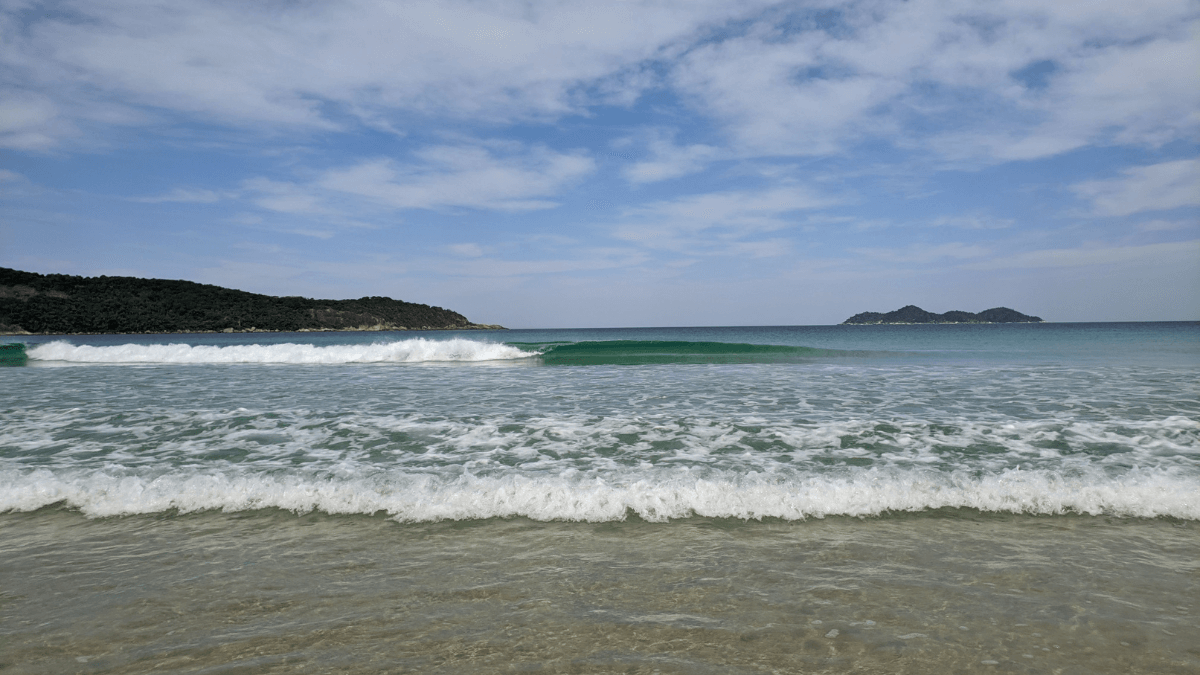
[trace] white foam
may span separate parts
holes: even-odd
[[[1179,416],[1155,420],[980,422],[960,419],[939,424],[918,420],[895,421],[884,431],[870,419],[840,419],[822,422],[782,420],[750,422],[736,419],[617,414],[602,418],[574,413],[519,417],[507,411],[452,417],[423,404],[420,412],[365,411],[333,414],[322,410],[296,409],[271,412],[241,408],[218,411],[184,411],[146,407],[130,410],[102,405],[64,410],[35,405],[0,410],[0,468],[78,470],[118,465],[125,470],[190,466],[221,471],[233,460],[245,471],[272,472],[303,466],[308,472],[326,471],[349,462],[357,472],[386,470],[451,472],[465,469],[478,476],[507,473],[614,475],[648,467],[730,475],[828,473],[838,467],[874,468],[883,471],[916,471],[943,474],[995,475],[1020,468],[1023,474],[1086,477],[1105,470],[1116,476],[1133,467],[1168,470],[1193,475],[1200,471],[1200,422]],[[1043,439],[1059,441],[1054,448],[1044,447]]]
[[[716,472],[701,478],[686,470],[660,469],[597,473],[532,474],[520,473],[480,477],[465,473],[418,473],[347,467],[337,471],[260,473],[228,466],[220,470],[180,469],[167,473],[105,469],[0,469],[0,512],[29,511],[60,503],[93,517],[210,510],[237,511],[278,508],[299,512],[320,511],[333,514],[371,514],[383,512],[399,520],[412,522],[522,516],[537,520],[600,521],[624,520],[630,512],[652,522],[699,516],[747,519],[777,518],[792,520],[839,515],[866,516],[944,508],[971,508],[983,511],[1040,514],[1075,513],[1149,518],[1166,516],[1200,521],[1200,480],[1195,474],[1164,470],[1133,470],[1114,476],[1099,470],[1068,478],[1053,472],[1012,470],[982,475],[933,473],[916,470],[846,470],[828,474],[784,473],[738,475],[731,472]]]
[[[175,344],[156,345],[130,344],[107,346],[74,345],[65,341],[56,341],[29,348],[26,353],[30,360],[82,363],[125,363],[129,364],[166,363],[216,364],[231,363],[324,364],[362,363],[470,362],[529,358],[536,355],[508,345],[464,339],[436,340],[417,338],[371,344],[318,346],[303,344],[259,344],[222,346]]]

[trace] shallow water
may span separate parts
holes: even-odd
[[[450,333],[27,337],[28,365],[0,369],[0,670],[7,672],[861,672],[1191,673],[1200,669],[1200,569],[1200,323],[1146,324],[716,328]]]
[[[142,516],[93,520],[58,509],[0,516],[5,552],[0,570],[5,672],[630,672],[875,672],[1192,673],[1200,666],[1200,532],[1193,521],[1115,519],[1106,517],[993,515],[959,510],[863,519],[839,517],[808,521],[751,523],[702,517],[668,524],[632,520],[592,524],[503,520],[402,524],[380,517],[265,512]]]

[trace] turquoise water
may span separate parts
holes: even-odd
[[[751,672],[1021,669],[1036,672],[1190,672],[1199,666],[1197,622],[1200,496],[1200,323],[859,326],[361,333],[20,337],[29,360],[0,373],[0,639],[10,646],[0,666],[19,672],[130,672],[244,668],[250,671],[414,669],[420,671]]]

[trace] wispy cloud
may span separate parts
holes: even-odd
[[[221,193],[213,190],[203,189],[176,188],[162,195],[147,197],[135,198],[131,201],[146,203],[203,203],[208,204],[215,203],[231,196],[229,193]]]
[[[64,109],[78,113],[77,102],[116,96],[128,106],[171,111],[234,125],[337,129],[352,119],[372,128],[395,128],[402,114],[501,121],[578,112],[589,100],[579,85],[594,82],[601,102],[628,101],[652,81],[637,75],[640,62],[660,56],[662,47],[693,35],[699,27],[739,16],[760,3],[732,3],[704,0],[682,3],[629,3],[618,8],[550,2],[478,4],[435,0],[421,0],[398,6],[361,0],[338,0],[296,7],[198,0],[184,4],[162,0],[92,0],[59,3],[55,12],[35,16],[33,29],[23,30],[18,6],[0,14],[0,62],[20,79],[50,94],[24,103],[6,137],[9,146],[42,147],[62,139],[64,129],[53,121]]]
[[[574,251],[575,256],[546,259],[511,259],[482,257],[469,260],[448,260],[438,261],[435,266],[441,274],[477,278],[496,278],[584,273],[633,267],[644,263],[650,258],[643,253],[629,250],[613,250],[597,249]]]
[[[700,171],[720,155],[718,148],[707,144],[675,145],[671,139],[658,138],[649,143],[650,158],[627,165],[622,172],[626,179],[633,183],[650,183],[679,177]]]
[[[58,139],[74,135],[77,131],[74,126],[60,117],[58,107],[46,96],[6,88],[4,98],[0,100],[0,147],[21,150],[45,150],[57,144]]]
[[[1123,178],[1081,182],[1071,187],[1077,195],[1092,202],[1093,214],[1101,216],[1123,216],[1146,211],[1167,210],[1185,206],[1200,206],[1200,160],[1188,159],[1125,169]]]
[[[964,269],[981,270],[1035,268],[1067,268],[1100,265],[1112,265],[1155,262],[1165,264],[1169,262],[1190,261],[1194,267],[1200,259],[1200,239],[1186,242],[1163,243],[1134,246],[1103,246],[1034,250],[965,265]]]
[[[652,203],[629,209],[623,213],[622,224],[615,227],[614,234],[617,238],[651,248],[692,255],[709,254],[749,254],[759,256],[769,252],[781,253],[787,249],[778,238],[770,243],[752,241],[756,236],[796,225],[795,215],[802,211],[827,207],[838,203],[837,199],[819,194],[801,185],[789,185],[768,190],[708,193]]]
[[[314,185],[324,190],[361,197],[392,209],[433,209],[449,207],[462,207],[514,212],[552,208],[558,204],[545,198],[554,196],[565,186],[595,170],[594,160],[582,154],[556,152],[543,148],[536,148],[517,154],[498,155],[484,146],[431,146],[416,153],[416,162],[406,164],[390,159],[368,160],[347,168],[328,171]]]
[[[461,243],[459,244],[453,244],[446,247],[451,254],[456,256],[468,258],[477,258],[483,256],[484,252],[482,247],[475,243]]]
[[[1011,228],[1014,224],[1013,219],[998,218],[980,214],[965,214],[954,216],[942,216],[929,221],[929,225],[935,227],[946,227],[970,230],[994,230]]]
[[[784,6],[762,11],[776,2],[651,2],[622,4],[619,9],[551,2],[471,4],[433,0],[408,3],[402,11],[364,0],[335,0],[288,11],[251,3],[97,0],[61,3],[56,12],[37,15],[0,11],[0,62],[20,85],[10,88],[0,106],[0,146],[41,150],[80,134],[79,123],[158,123],[157,110],[249,128],[345,129],[349,123],[403,134],[412,123],[444,118],[481,121],[548,120],[603,104],[630,105],[651,88],[668,87],[724,126],[742,154],[831,154],[865,138],[919,138],[946,155],[1028,160],[1099,141],[1157,145],[1192,135],[1200,124],[1200,51],[1194,47],[1195,6],[1186,0],[1160,0],[1136,5],[1069,0],[1053,3],[914,0],[906,3],[847,2],[828,7]],[[703,144],[662,148],[626,171],[629,181],[646,182],[684,175],[712,154]],[[650,75],[665,66],[666,79]]]
[[[334,210],[326,206],[320,198],[311,190],[304,186],[289,182],[259,177],[246,180],[242,185],[244,192],[250,196],[252,202],[263,209],[276,212],[295,215],[320,216],[334,214]]]
[[[1200,127],[1200,50],[1195,49],[1196,11],[1183,0],[1166,0],[1143,7],[1067,0],[1049,5],[1020,2],[983,3],[918,0],[902,3],[846,3],[830,9],[822,19],[798,9],[795,18],[809,30],[789,31],[776,26],[777,17],[690,51],[674,68],[675,85],[699,108],[724,121],[744,153],[820,155],[842,152],[862,141],[886,137],[907,146],[930,148],[947,158],[1001,161],[1049,156],[1099,141],[1151,145],[1187,138]],[[1036,65],[1049,73],[1035,82],[1023,74]]]
[[[989,249],[980,245],[951,242],[939,244],[914,244],[899,248],[852,248],[852,252],[870,259],[886,262],[908,264],[926,264],[945,259],[960,260],[983,257],[990,253]]]
[[[1176,221],[1157,219],[1138,223],[1137,229],[1144,232],[1159,232],[1180,230],[1188,228],[1200,228],[1200,221]]]
[[[584,154],[555,152],[542,147],[529,148],[512,142],[494,147],[481,143],[432,146],[417,150],[405,161],[385,157],[362,160],[352,165],[321,170],[314,177],[303,180],[282,180],[260,176],[242,181],[238,195],[265,211],[315,220],[325,231],[330,227],[362,227],[383,221],[395,222],[395,217],[383,215],[410,210],[468,209],[497,212],[523,212],[555,208],[558,204],[553,198],[595,169],[594,161]]]

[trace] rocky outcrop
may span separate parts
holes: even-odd
[[[1026,315],[1011,309],[1003,307],[994,308],[975,313],[954,310],[941,314],[929,312],[914,305],[909,305],[889,313],[865,312],[857,314],[844,321],[843,324],[916,324],[939,323],[1000,323],[1043,322],[1040,317]]]

